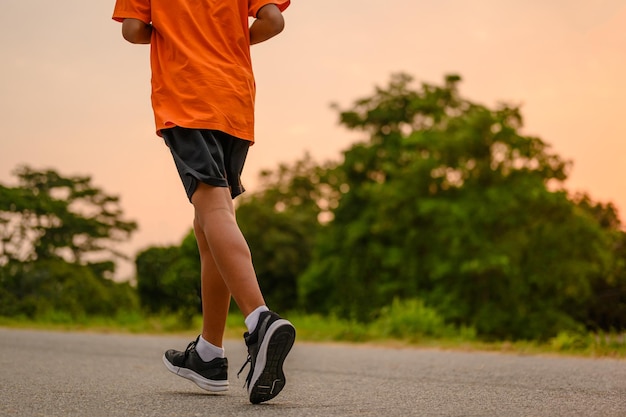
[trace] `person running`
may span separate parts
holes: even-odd
[[[250,46],[270,39],[282,32],[284,24],[283,12],[291,3],[286,0],[116,0],[112,19],[122,23],[122,36],[129,42],[136,44],[150,44],[152,99],[157,135],[161,136],[170,151],[189,200],[194,208],[193,228],[200,254],[201,266],[202,333],[182,351],[172,349],[165,352],[163,362],[170,371],[195,383],[202,389],[215,392],[228,390],[228,362],[222,345],[231,295],[244,315],[247,329],[243,337],[248,350],[248,358],[241,372],[249,362],[250,368],[245,383],[250,401],[254,404],[270,400],[280,393],[286,382],[283,364],[294,343],[296,331],[292,324],[267,307],[260,289],[247,243],[236,221],[233,199],[244,191],[240,178],[249,149],[254,140],[254,112],[255,82],[251,64]]]

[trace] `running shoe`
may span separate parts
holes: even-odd
[[[177,375],[187,379],[193,382],[199,387],[205,390],[213,392],[219,392],[228,390],[228,362],[226,358],[216,358],[208,362],[204,362],[198,354],[195,348],[199,337],[188,345],[185,351],[180,351],[172,349],[166,351],[163,357],[163,361],[168,370]]]
[[[248,349],[248,357],[238,374],[239,375],[249,362],[250,368],[244,385],[247,389],[250,402],[256,404],[269,400],[278,395],[285,386],[286,380],[283,370],[283,364],[295,341],[295,328],[289,321],[282,318],[274,312],[266,311],[261,314],[257,325],[252,333],[244,332],[244,339]]]

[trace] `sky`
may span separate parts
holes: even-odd
[[[392,73],[406,72],[420,82],[441,83],[447,73],[461,75],[460,92],[464,98],[492,107],[502,102],[520,106],[525,123],[522,133],[537,136],[552,146],[551,150],[574,163],[565,188],[573,192],[587,192],[595,201],[615,203],[624,222],[626,214],[626,0],[389,0],[382,2],[359,0],[294,0],[285,14],[286,27],[281,36],[251,48],[257,84],[256,141],[249,154],[242,181],[250,192],[256,189],[258,172],[301,158],[308,151],[317,161],[340,160],[342,151],[365,137],[338,126],[338,113],[329,106],[337,102],[343,109],[387,83]],[[119,247],[131,256],[150,246],[178,244],[191,228],[192,211],[166,147],[155,134],[150,100],[148,46],[127,44],[121,37],[120,24],[111,20],[113,0],[2,0],[3,12],[0,16],[0,124],[0,184],[13,185],[15,167],[26,164],[36,169],[52,168],[64,175],[87,175],[108,194],[119,195],[126,218],[139,222],[139,229],[130,241]],[[122,278],[132,276],[131,264],[121,265]]]

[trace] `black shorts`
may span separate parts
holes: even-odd
[[[214,130],[184,128],[176,126],[172,128],[164,129],[160,132],[171,152],[179,174],[185,188],[186,193],[190,201],[192,196],[196,189],[199,181],[215,187],[229,187],[232,199],[245,191],[240,178],[250,145],[249,141],[237,138],[223,132]]]

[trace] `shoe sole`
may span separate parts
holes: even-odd
[[[211,392],[220,392],[227,391],[229,387],[229,382],[226,380],[211,380],[203,377],[197,373],[187,368],[182,368],[174,365],[168,361],[165,355],[163,356],[163,361],[168,370],[177,375],[193,382],[202,389]]]
[[[283,365],[285,360],[295,341],[295,327],[288,321],[280,318],[269,327],[261,344],[256,359],[254,372],[250,381],[249,398],[251,403],[256,404],[269,400],[277,396],[285,386],[286,380],[283,370]]]

